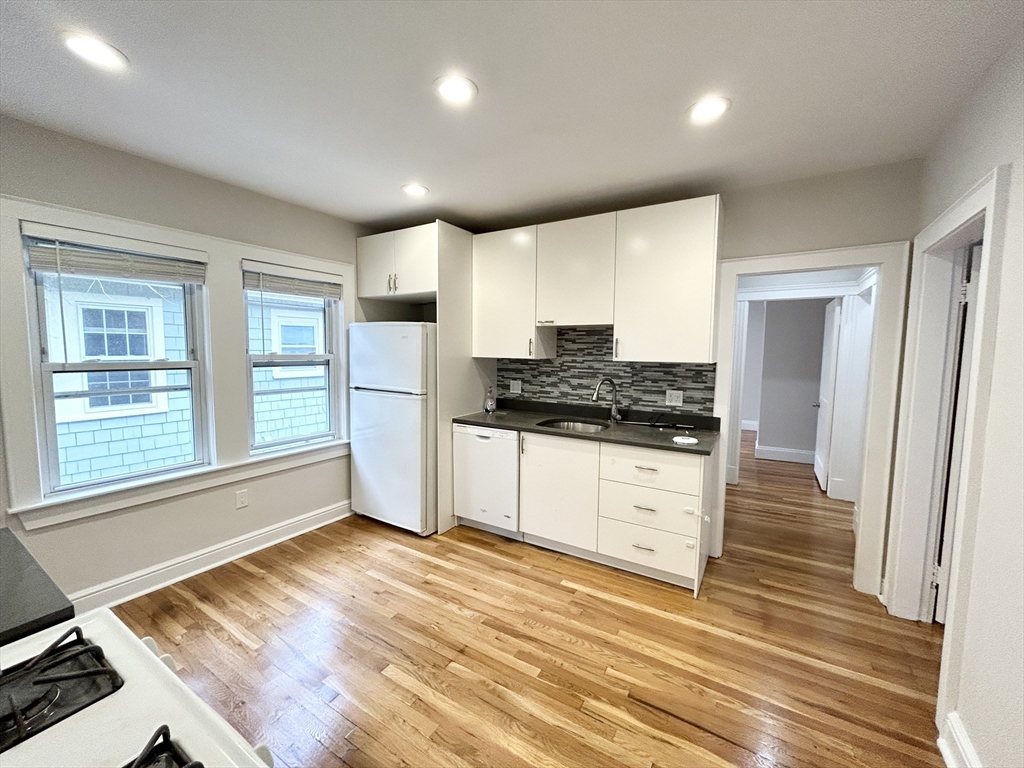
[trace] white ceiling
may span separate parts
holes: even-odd
[[[4,0],[0,3],[0,110],[22,119],[376,227],[412,223],[439,216],[476,230],[921,157],[961,101],[1024,26],[1024,4],[1019,1],[843,2],[567,2],[183,2]],[[70,30],[94,33],[126,53],[131,65],[124,76],[96,71],[69,55],[61,41]],[[456,111],[439,103],[431,88],[436,76],[460,70],[479,84],[479,97],[470,107]],[[718,125],[698,129],[684,122],[685,109],[708,91],[731,97],[734,107]],[[424,199],[409,199],[398,187],[417,180],[432,190]]]

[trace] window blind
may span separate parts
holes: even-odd
[[[318,298],[339,300],[343,299],[341,278],[324,274],[324,280],[316,280],[294,277],[289,277],[265,272],[249,271],[243,271],[243,287],[247,290]]]
[[[206,263],[114,250],[97,248],[76,244],[27,238],[30,270],[38,272],[85,276],[157,281],[175,283],[204,284],[206,275]]]

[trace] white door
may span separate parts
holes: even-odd
[[[814,404],[818,408],[814,464],[814,469],[819,485],[823,491],[827,491],[833,415],[840,323],[841,299],[834,299],[826,305],[824,333],[818,403]]]
[[[384,322],[380,323],[354,323],[349,326],[349,387],[419,394],[426,394],[428,387],[428,356],[431,352],[428,342],[428,324],[417,323]]]
[[[357,238],[357,293],[359,298],[377,298],[389,296],[392,292],[394,268],[395,233],[390,232]]]
[[[351,467],[353,511],[418,533],[426,531],[427,500],[426,451],[427,400],[424,396],[357,390],[351,390]]]
[[[540,356],[537,341],[536,312],[536,260],[537,226],[529,226],[515,229],[477,235],[473,239],[473,356],[497,358],[535,358]]]
[[[712,362],[712,332],[714,321],[716,261],[718,229],[718,195],[617,212],[613,354],[616,360],[643,362]]]
[[[438,251],[437,222],[400,230],[395,232],[394,261],[394,282],[393,291],[395,296],[406,296],[428,294],[436,294],[438,282]]]
[[[611,325],[613,321],[616,213],[603,214],[539,225],[537,248],[537,324],[542,325],[571,326]]]
[[[520,502],[519,525],[522,532],[590,551],[597,551],[599,474],[600,470],[600,442],[523,433],[520,460]]]

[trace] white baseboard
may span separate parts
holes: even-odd
[[[814,464],[814,451],[802,450],[769,446],[764,446],[758,443],[755,448],[755,458],[762,459],[809,464]]]
[[[341,503],[318,509],[303,515],[197,551],[76,592],[68,596],[75,606],[76,613],[119,604],[216,567],[351,515],[351,501],[347,500]]]
[[[852,481],[832,476],[828,477],[828,496],[833,499],[855,502],[858,500],[859,488],[859,484]]]
[[[982,768],[982,762],[971,742],[963,722],[955,710],[948,714],[937,741],[939,749],[948,768]]]
[[[741,420],[741,429],[745,431],[758,431],[759,425],[759,420]]]

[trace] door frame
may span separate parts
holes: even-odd
[[[826,332],[828,328],[828,315],[830,311],[834,313],[830,354],[831,360],[826,361],[824,351],[827,334],[823,340],[823,350],[819,380],[818,414],[816,420],[816,439],[814,453],[814,467],[816,478],[821,488],[822,477],[818,477],[819,454],[827,453],[827,457],[823,463],[824,486],[822,490],[827,494],[829,489],[831,454],[831,447],[834,431],[835,397],[839,360],[843,315],[843,301],[841,296],[831,300],[826,306]],[[828,403],[828,437],[824,449],[819,445],[821,418],[821,390],[827,361],[830,367],[831,382]],[[837,305],[830,310],[833,304]]]
[[[880,594],[890,485],[889,480],[895,433],[899,372],[910,242],[899,242],[815,251],[724,260],[719,262],[716,341],[717,361],[715,401],[715,415],[721,419],[721,433],[731,435],[731,392],[733,385],[733,355],[738,276],[749,274],[800,272],[849,267],[877,267],[876,321],[871,352],[871,378],[866,420],[864,478],[871,478],[871,483],[862,481],[859,510],[862,530],[856,541],[853,585],[858,591]],[[723,552],[727,462],[720,462],[717,505],[710,554],[718,558]]]
[[[930,622],[931,539],[938,510],[934,503],[935,448],[943,442],[942,389],[934,384],[942,380],[947,351],[947,333],[935,334],[935,327],[947,329],[955,268],[952,256],[969,233],[981,230],[983,242],[980,262],[973,278],[978,281],[967,396],[964,408],[963,450],[958,470],[960,483],[954,510],[954,534],[948,590],[946,622],[949,627],[953,615],[965,609],[970,577],[968,562],[973,554],[975,522],[965,511],[976,508],[980,494],[980,462],[991,366],[984,363],[994,355],[997,301],[990,296],[999,267],[996,262],[1003,246],[995,241],[1004,230],[1010,171],[1006,165],[992,171],[915,238],[914,275],[910,293],[898,444],[895,457],[892,510],[883,601],[894,616]],[[956,683],[944,675],[940,680],[940,702],[944,699],[943,688]],[[944,646],[942,669],[946,670],[947,654]]]

